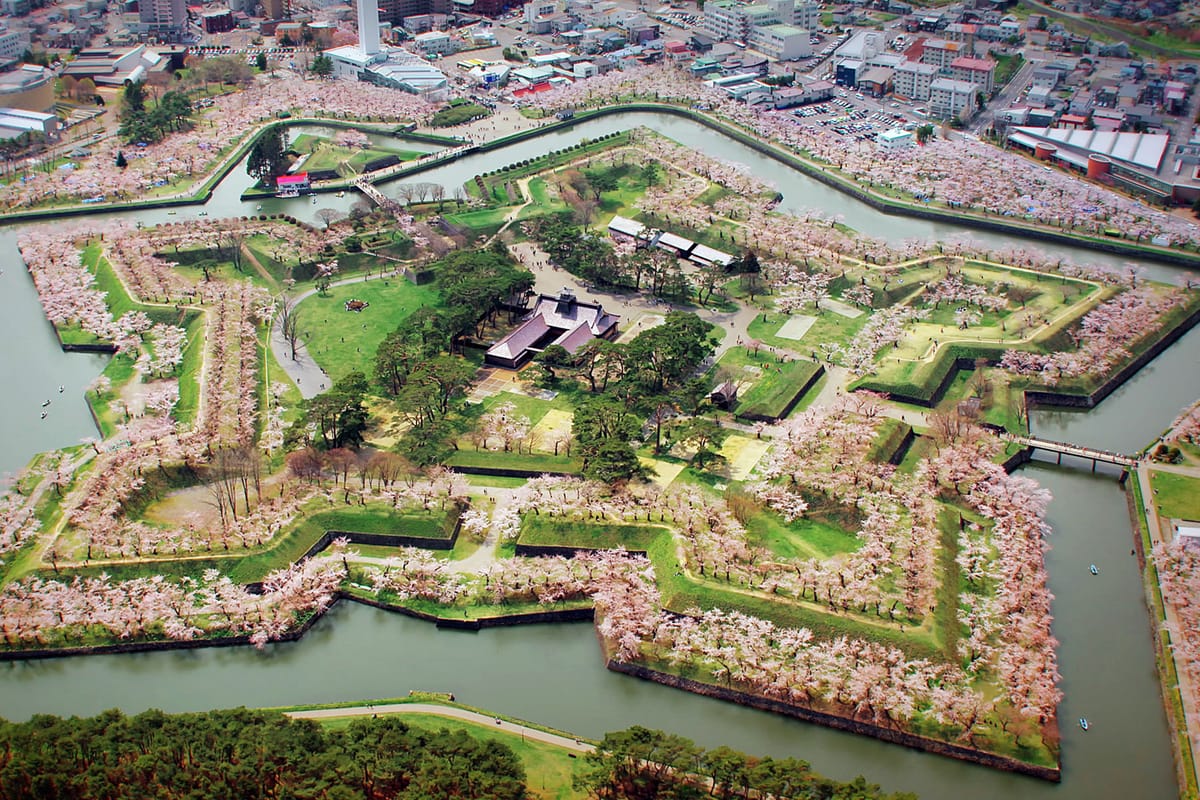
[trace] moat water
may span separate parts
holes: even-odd
[[[345,602],[336,607],[300,642],[272,646],[263,651],[239,647],[0,664],[0,716],[20,720],[38,713],[89,715],[114,706],[133,712],[152,707],[175,711],[235,706],[264,706],[394,697],[415,689],[452,691],[460,701],[591,736],[635,724],[677,732],[708,746],[726,744],[750,753],[803,757],[824,774],[845,779],[861,774],[891,791],[914,791],[924,798],[1172,798],[1178,794],[1151,646],[1150,630],[1123,492],[1113,472],[1090,473],[1087,463],[1055,465],[1038,462],[1023,469],[1055,494],[1049,517],[1054,530],[1048,563],[1065,698],[1061,707],[1063,782],[1052,785],[730,705],[606,672],[591,625],[544,625],[470,633],[447,632],[401,616]],[[103,364],[102,357],[61,353],[16,251],[14,228],[0,228],[0,324],[7,334],[0,346],[0,371],[9,381],[0,398],[0,471],[16,471],[38,452],[72,444],[95,433],[81,393]],[[615,130],[644,125],[715,157],[743,163],[782,191],[786,210],[816,207],[861,231],[892,240],[966,235],[1001,246],[1013,240],[952,226],[884,215],[692,122],[642,113],[602,119],[415,177],[452,187],[481,172]],[[1034,412],[1031,427],[1043,436],[1134,452],[1158,435],[1182,408],[1200,395],[1200,330],[1193,330],[1091,412]],[[221,185],[204,209],[213,217],[256,213],[256,204],[238,199],[250,181],[239,167]],[[349,208],[356,198],[264,200],[262,213],[281,211],[312,220],[322,207]],[[1035,245],[1081,262],[1123,263],[1129,260],[1072,248]],[[169,214],[160,210],[130,213],[147,225],[196,217],[201,206]],[[1148,263],[1150,276],[1170,280],[1173,268]],[[1092,723],[1086,734],[1075,723],[1083,715]],[[44,399],[52,399],[46,420],[39,419]]]

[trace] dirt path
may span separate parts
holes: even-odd
[[[499,731],[520,735],[524,738],[567,749],[577,753],[585,753],[594,750],[594,746],[576,739],[548,732],[523,724],[509,721],[457,707],[423,703],[356,706],[289,712],[285,715],[295,719],[332,719],[361,716],[394,715],[427,715],[461,720],[486,725]]]

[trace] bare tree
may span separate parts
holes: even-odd
[[[295,303],[284,301],[280,309],[278,325],[281,334],[290,347],[293,361],[297,360],[297,346],[299,338],[299,314]]]
[[[327,229],[333,224],[346,217],[341,211],[331,208],[323,208],[315,215],[324,223],[324,227]]]
[[[441,184],[433,184],[431,189],[432,199],[438,203],[438,207],[439,213],[443,208],[446,194],[445,187]]]
[[[242,271],[242,249],[245,239],[244,233],[236,230],[228,230],[218,240],[218,248],[222,255],[230,260],[236,270]]]

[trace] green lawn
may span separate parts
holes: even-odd
[[[740,391],[735,412],[738,416],[781,418],[798,393],[820,368],[819,364],[808,360],[780,363],[778,358],[765,349],[760,349],[757,354],[744,347],[739,346],[729,349],[717,364],[717,376],[747,383],[747,389]]]
[[[548,400],[517,393],[503,391],[496,394],[483,398],[478,407],[480,415],[502,404],[511,403],[515,409],[513,413],[517,416],[528,416],[531,425],[535,425],[550,411],[555,409],[573,413],[575,407],[564,394],[560,393],[552,399]],[[467,446],[464,438],[462,446]]]
[[[1162,517],[1169,518],[1179,518],[1191,520],[1200,520],[1200,479],[1178,474],[1159,471],[1152,471],[1152,486],[1154,493],[1154,500]]]
[[[372,376],[376,349],[380,342],[404,319],[420,307],[439,303],[438,292],[431,286],[417,286],[402,278],[370,280],[332,287],[326,295],[315,294],[305,299],[298,307],[300,332],[311,356],[335,381],[355,370]],[[352,298],[368,302],[368,307],[360,312],[345,311],[344,304]]]
[[[647,550],[652,542],[660,538],[670,538],[669,532],[661,527],[600,522],[589,524],[581,524],[576,520],[545,515],[525,514],[522,519],[521,530],[518,543],[530,545],[551,545],[592,549],[611,549],[623,546],[631,550]]]
[[[781,337],[775,334],[789,318],[777,312],[769,312],[754,319],[747,328],[749,336],[771,345],[804,355],[809,355],[814,351],[821,352],[816,348],[820,343],[833,342],[843,345],[847,344],[869,319],[869,315],[865,313],[853,319],[845,317],[828,310],[822,310],[819,315],[803,312],[808,316],[816,316],[816,320],[800,341]]]
[[[444,463],[449,466],[460,467],[474,467],[498,469],[515,469],[533,472],[578,473],[582,468],[581,461],[577,458],[535,452],[531,454],[509,452],[462,450],[455,451]]]
[[[410,509],[396,510],[385,504],[379,505],[374,504],[366,506],[348,506],[317,512],[306,520],[323,531],[335,530],[358,533],[388,534],[435,539],[441,539],[449,536],[458,515],[452,511],[442,511],[436,505],[428,512]]]
[[[855,535],[831,524],[804,518],[788,523],[778,514],[764,510],[750,518],[747,523],[747,540],[750,545],[765,547],[778,558],[793,559],[815,558],[821,560],[840,554],[857,551],[862,543]]]
[[[443,215],[446,221],[457,227],[468,229],[474,235],[490,235],[496,232],[504,223],[507,214],[511,211],[511,207],[501,206],[498,207],[451,213]]]
[[[332,139],[303,134],[290,144],[290,149],[310,155],[304,163],[304,168],[309,171],[334,170],[343,175],[353,172],[360,173],[368,162],[393,155],[404,161],[412,160],[420,156],[420,152],[407,150],[384,148],[374,145],[369,148],[354,148],[339,146]]]

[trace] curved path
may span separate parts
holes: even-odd
[[[399,714],[421,714],[462,720],[488,726],[507,733],[519,734],[524,738],[545,743],[580,753],[590,752],[595,749],[593,745],[575,739],[541,730],[524,724],[512,722],[459,707],[425,703],[398,703],[381,705],[362,705],[300,711],[285,712],[286,716],[297,719],[324,719]]]

